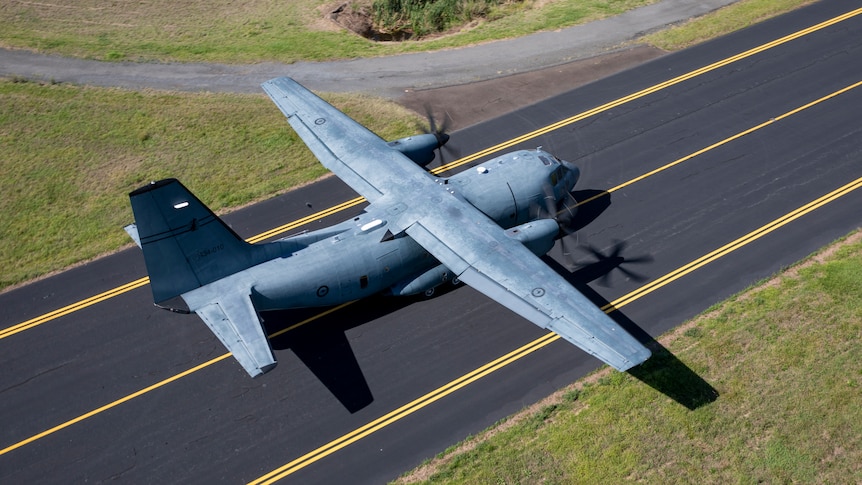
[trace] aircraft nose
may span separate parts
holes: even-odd
[[[578,167],[566,161],[564,164],[568,171],[569,177],[571,181],[569,188],[570,189],[575,186],[580,176],[580,171]]]

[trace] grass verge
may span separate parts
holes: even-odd
[[[152,91],[134,92],[121,90],[0,80],[0,98],[4,107],[0,114],[0,238],[0,289],[118,248],[130,241],[120,227],[133,220],[126,193],[149,181],[167,177],[177,177],[215,210],[233,207],[276,194],[325,174],[325,170],[296,135],[277,108],[263,95],[173,93]],[[417,116],[389,102],[363,96],[327,96],[331,102],[388,140],[415,133]]]
[[[108,3],[95,0],[71,0],[64,3],[12,1],[0,4],[0,47],[23,48],[71,56],[107,60],[252,63],[269,60],[289,63],[301,60],[314,61],[377,56],[463,46],[475,43],[518,36],[542,30],[551,30],[617,14],[658,0],[527,0],[520,2],[503,2],[488,14],[494,21],[483,21],[459,32],[435,39],[397,43],[375,43],[338,27],[324,16],[340,4],[329,0],[295,0],[290,2],[211,0],[157,0],[130,4],[122,2]]]
[[[665,348],[648,361],[639,378],[674,380],[667,374],[671,361],[677,358],[717,390],[718,399],[690,410],[627,374],[615,372],[607,368],[559,392],[526,411],[460,445],[401,478],[398,483],[610,483],[643,481],[653,483],[862,483],[862,406],[859,401],[862,373],[858,364],[862,347],[862,234],[858,233],[769,280],[711,309],[707,314],[659,339]]]
[[[704,41],[748,27],[762,21],[804,6],[813,3],[813,0],[742,0],[704,16],[671,28],[642,37],[638,42],[644,42],[669,51],[683,49]]]

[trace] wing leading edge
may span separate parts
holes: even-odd
[[[503,229],[467,202],[450,186],[438,183],[408,158],[388,147],[384,141],[291,79],[279,78],[263,83],[263,88],[288,118],[290,124],[323,164],[354,189],[369,200],[376,209],[387,215],[390,230],[394,233],[404,231],[425,249],[469,285],[540,327],[552,330],[568,341],[620,371],[624,371],[648,359],[651,352],[518,241],[507,236]]]

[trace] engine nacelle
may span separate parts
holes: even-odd
[[[454,274],[444,265],[441,264],[408,281],[403,282],[391,288],[391,293],[396,296],[407,296],[423,293],[430,295],[433,289],[440,285],[454,279]]]
[[[434,150],[441,146],[441,141],[436,134],[422,134],[399,139],[387,143],[390,147],[399,151],[405,155],[417,164],[423,167],[427,166],[434,159],[435,155]]]
[[[505,232],[507,236],[520,242],[537,256],[541,256],[547,253],[553,247],[560,232],[559,224],[554,219],[539,219],[509,229]]]
[[[539,219],[509,229],[504,232],[507,236],[520,242],[538,257],[547,253],[555,245],[555,240],[559,234],[559,227],[557,222],[552,219]],[[417,276],[404,281],[390,288],[391,295],[400,296],[406,296],[424,293],[430,296],[435,288],[447,282],[457,283],[457,276],[445,266],[440,264]]]

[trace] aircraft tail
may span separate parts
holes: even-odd
[[[142,187],[129,194],[137,228],[136,242],[142,248],[155,302],[161,302],[208,284],[227,276],[265,261],[267,250],[262,246],[251,245],[242,239],[176,179],[165,179]]]

